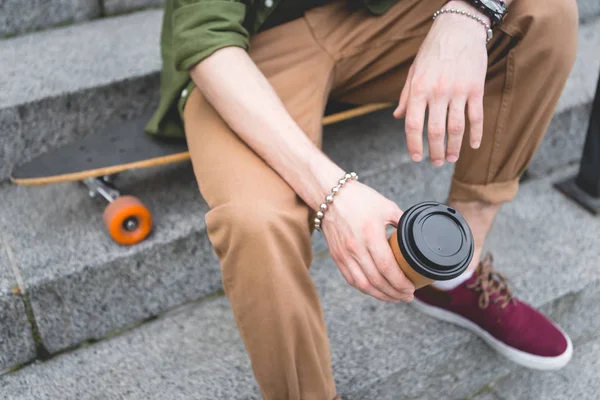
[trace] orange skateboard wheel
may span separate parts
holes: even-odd
[[[138,199],[132,196],[123,196],[118,198],[109,204],[104,211],[103,220],[109,234],[114,241],[122,245],[131,245],[139,243],[148,236],[152,229],[152,215],[146,206]]]

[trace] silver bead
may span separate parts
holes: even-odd
[[[337,194],[339,192],[340,188],[341,187],[337,186],[332,188],[332,192],[333,194]]]
[[[325,200],[326,200],[327,203],[329,203],[333,202],[333,197],[330,193],[330,195],[327,195]]]
[[[339,181],[339,185],[342,186],[346,183],[346,180],[344,179],[340,179]]]
[[[344,177],[344,179],[345,179],[347,180],[352,178],[352,177],[350,173],[346,173]]]
[[[327,204],[323,203],[320,206],[320,210],[324,212],[328,209],[328,208]]]
[[[322,221],[318,218],[315,218],[314,221],[315,224],[320,224],[321,222]]]
[[[359,177],[358,176],[355,172],[351,172],[350,174],[352,179],[356,179],[355,180]]]
[[[324,217],[324,213],[322,211],[318,211],[316,214],[317,218],[323,219],[322,218]]]

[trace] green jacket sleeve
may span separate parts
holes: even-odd
[[[172,38],[175,66],[178,71],[186,71],[221,48],[235,46],[247,49],[249,44],[249,33],[243,25],[246,14],[246,7],[241,1],[229,0],[175,0],[172,21],[173,34]]]

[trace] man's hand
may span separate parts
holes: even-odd
[[[413,160],[419,162],[423,157],[423,133],[426,108],[429,110],[428,129],[429,148],[431,161],[435,166],[441,166],[445,159],[449,162],[457,162],[465,129],[465,113],[470,121],[470,144],[472,148],[479,148],[483,132],[483,97],[487,65],[486,31],[483,25],[476,21],[462,15],[442,14],[437,18],[420,49],[409,73],[407,81],[401,94],[398,107],[393,113],[396,118],[406,117],[406,131],[408,147]],[[484,15],[463,1],[451,1],[443,8],[453,8],[465,10],[486,19]],[[446,127],[448,132],[447,142],[445,145]]]
[[[348,283],[364,293],[387,302],[412,301],[415,288],[411,281],[406,277],[398,265],[387,239],[386,225],[396,225],[403,213],[396,204],[367,186],[357,181],[350,181],[340,191],[326,212],[322,225],[322,229],[330,250],[330,254]]]

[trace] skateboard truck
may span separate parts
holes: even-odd
[[[119,244],[128,245],[132,245],[140,242],[146,238],[152,229],[152,217],[150,211],[140,200],[133,196],[122,196],[119,190],[112,184],[113,178],[112,176],[89,178],[82,181],[87,188],[89,196],[93,198],[100,196],[105,199],[108,203],[103,216],[104,223],[110,236]]]
[[[111,203],[115,200],[120,197],[120,191],[110,184],[114,179],[110,176],[106,176],[101,178],[91,178],[83,180],[84,185],[88,188],[90,197],[94,198],[98,195],[102,196],[106,200]]]

